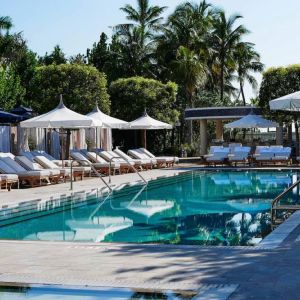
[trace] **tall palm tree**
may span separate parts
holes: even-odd
[[[234,70],[234,66],[235,62],[234,57],[234,51],[237,45],[240,43],[243,36],[249,32],[243,25],[236,25],[237,21],[243,17],[239,15],[233,15],[228,18],[223,10],[219,10],[216,14],[214,20],[212,36],[212,43],[216,54],[215,56],[217,63],[219,66],[219,74],[220,96],[221,103],[224,98],[225,77],[230,76],[229,71]]]
[[[172,64],[176,82],[180,83],[185,87],[187,103],[190,107],[194,107],[194,97],[197,89],[204,85],[206,78],[206,65],[202,63],[201,58],[193,51],[181,45],[178,50],[176,60]],[[193,135],[192,120],[188,124],[188,143],[192,145],[193,139]]]
[[[146,73],[151,73],[151,59],[154,55],[155,49],[154,40],[154,36],[160,28],[162,19],[161,15],[167,7],[154,6],[150,6],[149,0],[137,0],[137,9],[128,4],[120,9],[127,14],[126,18],[132,23],[120,24],[114,27],[115,34],[121,46],[123,58],[121,58],[125,63],[129,62],[128,70],[129,68],[134,75],[143,75]]]
[[[12,22],[11,18],[7,16],[4,16],[0,17],[0,35],[2,35],[2,30],[6,30],[7,31],[11,29],[13,25]]]
[[[127,14],[126,18],[134,23],[120,24],[115,27],[116,31],[117,32],[125,27],[130,28],[135,27],[139,28],[140,34],[140,45],[142,48],[148,37],[149,39],[152,35],[160,29],[162,18],[161,16],[167,7],[165,6],[162,7],[158,6],[150,6],[149,0],[137,0],[137,9],[128,4],[121,8],[120,9]]]
[[[246,101],[244,91],[244,85],[246,81],[251,85],[253,89],[257,89],[258,85],[256,79],[253,75],[253,73],[258,72],[263,72],[264,66],[260,60],[260,56],[254,49],[254,44],[245,42],[242,42],[237,45],[235,53],[235,58],[237,66],[237,71],[240,88],[240,93],[242,96],[244,106],[246,105]]]

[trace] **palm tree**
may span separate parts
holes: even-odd
[[[248,30],[242,25],[235,26],[237,21],[243,17],[239,15],[233,15],[228,18],[223,10],[219,10],[216,15],[214,19],[213,29],[212,36],[212,44],[215,51],[215,58],[219,67],[219,72],[220,98],[221,102],[223,101],[224,97],[225,78],[230,76],[230,71],[234,70],[235,61],[233,56],[236,46],[240,43],[243,36],[248,33]]]
[[[253,89],[257,89],[257,82],[253,74],[255,72],[262,72],[264,67],[260,60],[260,56],[254,49],[254,44],[250,43],[242,42],[237,45],[235,53],[235,58],[237,66],[237,71],[240,88],[240,93],[242,96],[244,106],[246,106],[246,101],[244,93],[244,85],[246,81],[251,85]]]
[[[0,35],[2,35],[2,30],[6,30],[7,31],[11,29],[13,25],[12,22],[11,18],[7,16],[4,16],[0,17]]]
[[[162,19],[161,15],[167,7],[165,6],[162,7],[158,6],[150,6],[149,0],[137,0],[138,5],[137,9],[128,4],[121,8],[120,9],[127,14],[126,18],[130,21],[133,21],[133,23],[125,24],[120,24],[115,27],[116,33],[120,30],[125,27],[130,28],[135,27],[139,28],[140,34],[140,45],[142,48],[147,39],[152,37],[154,33],[160,29]]]
[[[206,78],[206,65],[202,63],[201,57],[194,52],[183,46],[180,46],[178,50],[176,60],[172,64],[176,81],[180,83],[185,87],[187,103],[188,103],[190,107],[194,107],[194,97],[196,92],[198,88],[204,85]],[[191,145],[193,141],[193,136],[192,121],[188,123],[188,141]]]
[[[137,9],[128,4],[120,9],[127,14],[126,18],[132,22],[127,24],[120,24],[114,27],[115,35],[119,43],[122,50],[121,56],[124,56],[120,60],[125,62],[128,67],[124,67],[129,70],[132,75],[142,75],[151,73],[151,63],[153,63],[152,57],[153,58],[155,51],[154,36],[160,28],[162,19],[161,15],[167,7],[151,6],[150,7],[149,0],[137,0],[138,5]]]

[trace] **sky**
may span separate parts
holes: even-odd
[[[118,9],[126,4],[136,5],[136,0],[0,0],[2,17],[8,15],[13,19],[14,27],[13,32],[22,32],[30,48],[41,56],[52,51],[55,45],[59,44],[65,53],[69,56],[80,53],[86,53],[86,48],[91,48],[93,43],[99,40],[100,33],[104,31],[109,35],[111,34],[111,26],[125,22],[125,15]],[[300,20],[299,16],[300,6],[300,0],[247,0],[213,0],[207,1],[225,10],[228,14],[239,13],[245,18],[241,21],[251,32],[245,40],[255,43],[257,51],[261,54],[262,61],[266,68],[300,63]],[[183,2],[182,0],[149,0],[152,5],[168,6],[165,16],[171,13],[177,5]],[[254,96],[251,88],[247,86],[246,95],[250,97]],[[257,76],[259,82],[262,76]]]

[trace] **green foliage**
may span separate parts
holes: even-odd
[[[46,53],[44,57],[40,57],[40,64],[45,65],[49,65],[54,64],[58,65],[61,64],[65,64],[67,61],[66,57],[59,45],[57,45],[53,48],[55,49],[48,55],[48,53]]]
[[[22,102],[25,94],[25,89],[22,87],[20,78],[16,73],[13,68],[1,68],[0,71],[0,108],[8,111],[12,109],[16,104]]]
[[[150,116],[161,121],[173,124],[178,120],[179,114],[178,110],[175,107],[177,88],[176,83],[170,82],[164,84],[158,81],[141,77],[131,77],[133,78],[119,79],[111,84],[109,90],[112,102],[112,114],[124,120],[131,121],[141,116],[146,108]],[[159,152],[171,148],[171,131],[159,130],[161,131],[147,131],[149,149]],[[141,146],[139,142],[134,143],[134,133],[131,131],[126,134],[123,132],[114,134],[116,145],[123,145],[126,149],[137,146]]]
[[[73,65],[66,64],[56,65],[52,65],[39,67],[37,68],[31,83],[30,95],[31,97],[31,105],[34,110],[39,113],[44,113],[57,106],[60,93],[62,94],[66,105],[74,110],[85,114],[92,110],[97,102],[102,110],[108,113],[110,109],[110,103],[109,96],[107,92],[107,83],[105,75],[93,67],[84,65]]]
[[[261,108],[269,112],[269,101],[277,98],[300,90],[300,65],[296,65],[292,65],[285,67],[271,68],[264,72],[259,94],[259,98],[258,103]]]
[[[176,100],[177,86],[175,83],[171,82],[164,84],[158,81],[141,77],[131,77],[133,78],[119,79],[111,84],[109,90],[111,96],[112,106],[112,113],[117,116],[125,120],[130,121],[141,116],[145,109],[147,109],[148,114],[164,122],[171,123],[175,123],[178,117],[178,111],[173,108]]]

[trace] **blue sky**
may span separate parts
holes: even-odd
[[[87,48],[99,39],[99,34],[103,31],[109,35],[112,30],[108,27],[125,21],[125,17],[119,8],[127,3],[135,5],[136,0],[17,0],[1,0],[1,15],[8,15],[12,17],[14,25],[14,32],[22,31],[31,49],[41,55],[52,50],[55,45],[59,44],[68,56],[79,53],[85,53]],[[284,1],[278,0],[212,0],[209,2],[225,9],[228,14],[239,13],[244,16],[243,23],[251,32],[247,39],[256,44],[256,48],[261,54],[263,63],[268,67],[300,63],[300,20],[299,16],[300,0],[288,0]],[[151,3],[169,7],[166,16],[179,4],[184,1],[178,0],[152,0]],[[249,97],[252,91],[248,88],[247,93]]]

